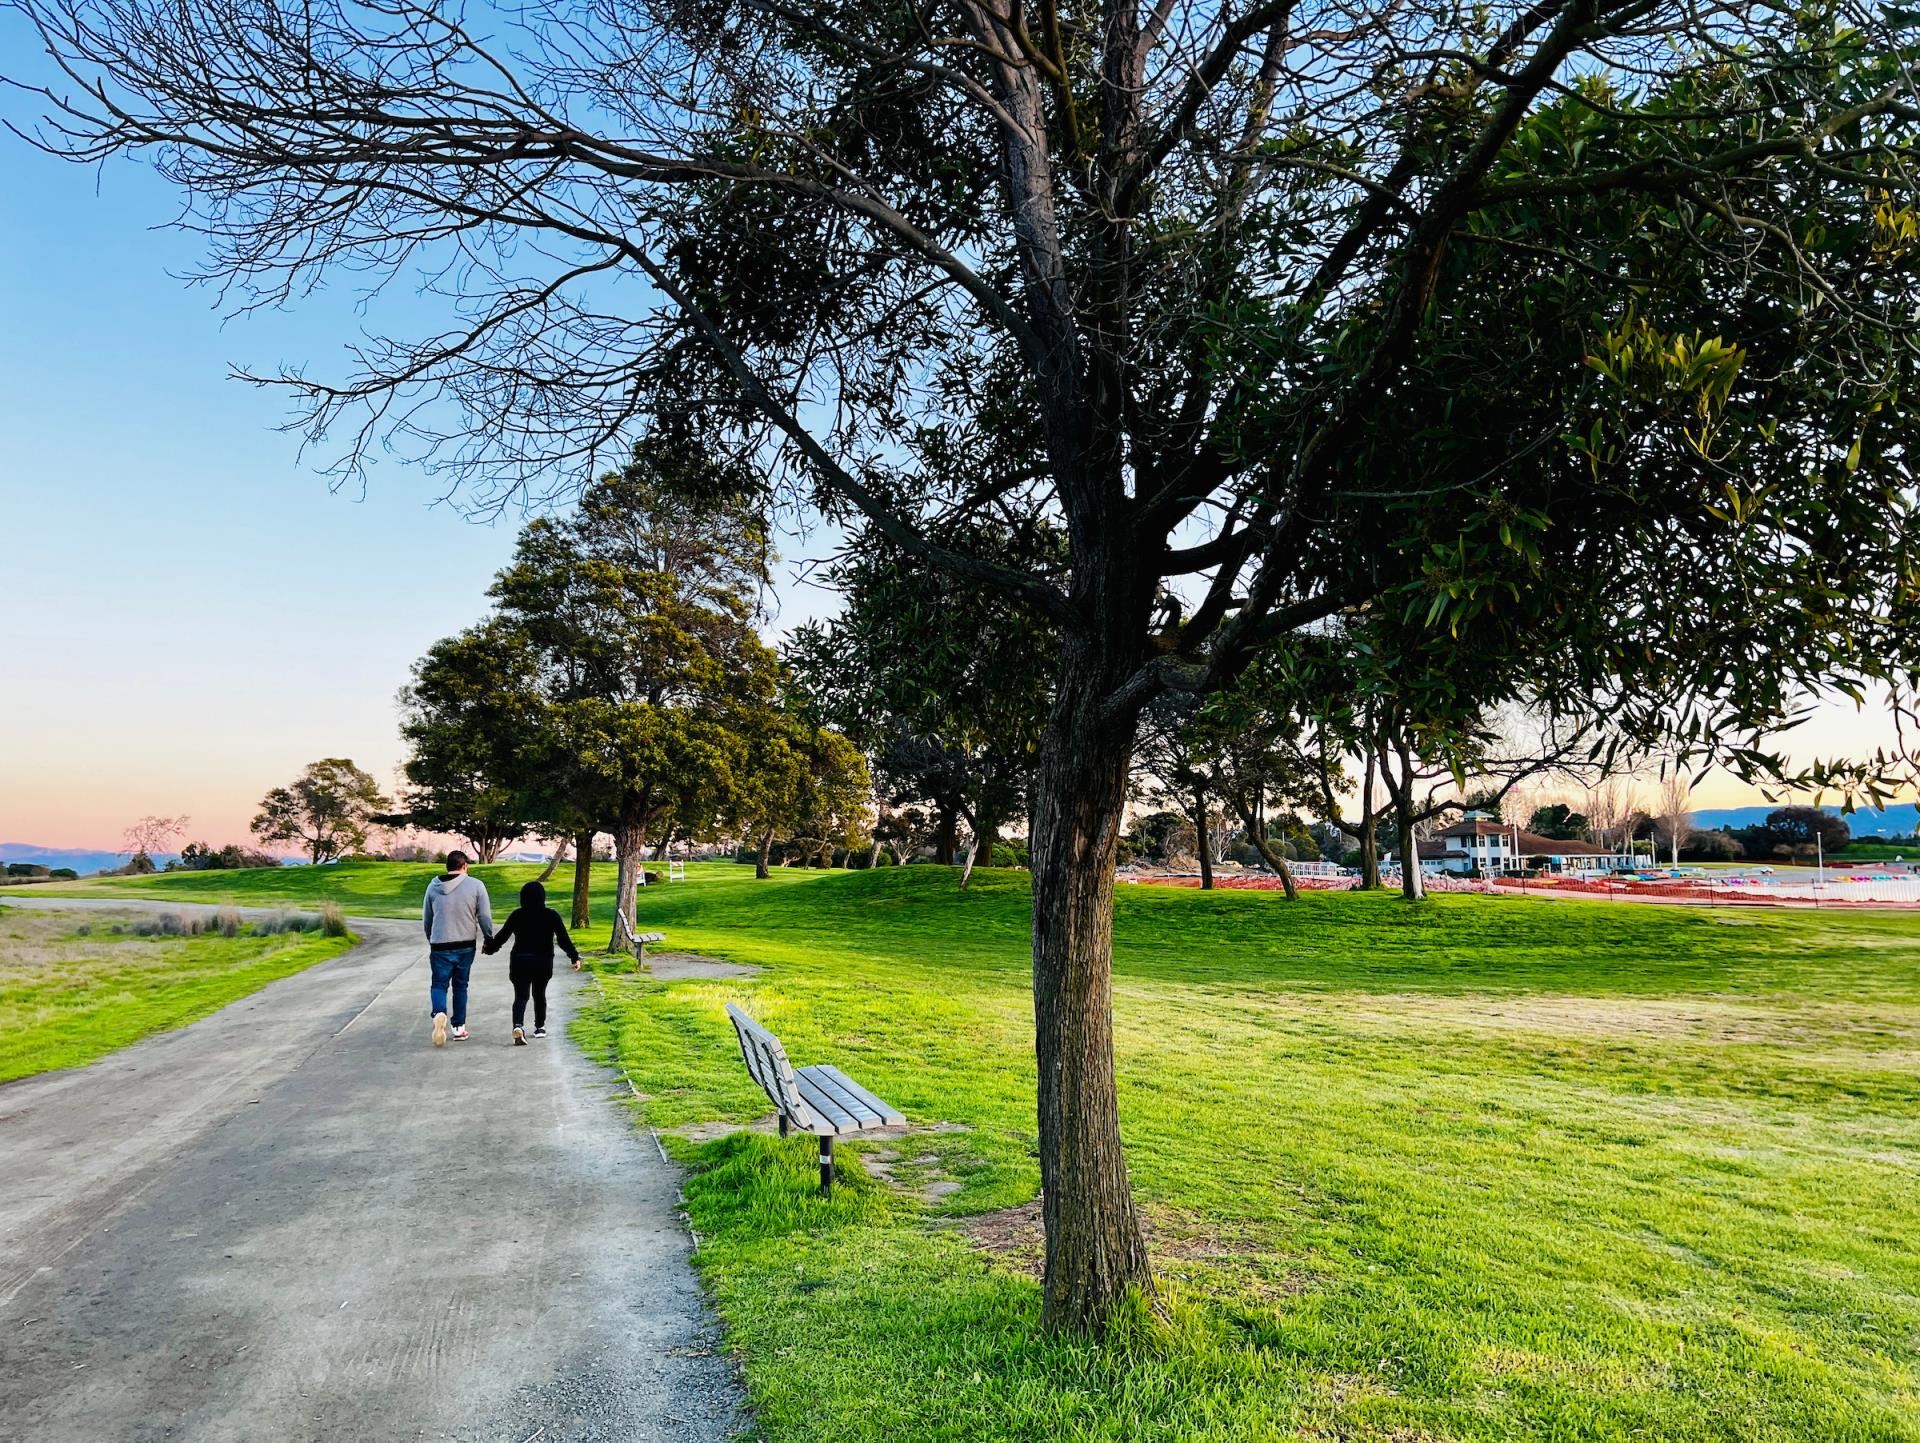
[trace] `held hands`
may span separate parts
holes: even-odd
[[[486,955],[494,955],[499,950],[500,944],[498,938],[488,938],[483,945],[483,950]]]
[[[582,961],[579,956],[575,956],[572,960],[572,970],[579,971],[582,967]]]

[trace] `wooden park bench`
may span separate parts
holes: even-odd
[[[830,1194],[833,1181],[833,1146],[835,1137],[887,1126],[905,1126],[902,1114],[851,1080],[837,1067],[823,1064],[794,1069],[779,1038],[731,1002],[725,1008],[735,1028],[746,1069],[777,1109],[781,1136],[788,1136],[791,1128],[820,1137],[819,1159],[822,1191]]]

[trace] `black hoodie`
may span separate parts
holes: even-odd
[[[490,955],[512,939],[511,960],[514,964],[530,964],[551,969],[556,943],[574,963],[579,961],[579,954],[558,912],[546,906],[546,894],[542,884],[535,881],[523,885],[520,894],[520,903],[485,948]]]

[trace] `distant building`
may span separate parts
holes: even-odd
[[[1461,874],[1547,869],[1554,871],[1627,871],[1645,864],[1642,860],[1608,847],[1585,842],[1543,837],[1482,813],[1470,812],[1461,820],[1416,845],[1422,871]]]

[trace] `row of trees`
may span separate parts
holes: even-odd
[[[1916,36],[1900,6],[1702,6],[1659,0],[1364,6],[1289,0],[1093,0],[1077,9],[859,0],[548,6],[479,31],[433,0],[400,8],[240,0],[14,0],[69,84],[11,90],[41,104],[40,144],[80,163],[152,153],[214,251],[208,269],[242,308],[304,296],[341,268],[371,286],[418,267],[459,305],[451,324],[356,345],[349,375],[285,374],[317,438],[347,438],[347,471],[388,443],[447,467],[481,504],[573,474],[618,435],[739,459],[744,511],[787,502],[872,528],[940,593],[977,592],[1046,626],[1053,667],[1028,790],[1034,895],[1032,958],[1048,1324],[1095,1331],[1125,1296],[1153,1286],[1121,1141],[1111,1025],[1111,879],[1143,716],[1163,705],[1200,715],[1245,682],[1298,698],[1301,743],[1366,759],[1352,777],[1362,849],[1389,817],[1405,852],[1439,765],[1459,784],[1502,758],[1484,718],[1523,703],[1596,764],[1624,750],[1723,763],[1743,776],[1877,794],[1902,758],[1791,768],[1764,741],[1817,686],[1906,688],[1920,672],[1919,528],[1907,442],[1919,387]],[[633,843],[671,813],[693,820],[717,804],[649,784],[675,749],[717,746],[688,691],[686,726],[667,738],[629,688],[574,696],[563,683],[597,674],[591,650],[541,639],[527,654],[535,694],[567,720],[595,815]],[[566,787],[536,810],[558,828],[583,819]],[[571,559],[595,593],[593,548]]]

